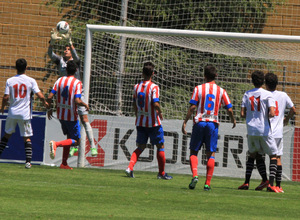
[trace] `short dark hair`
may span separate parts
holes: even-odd
[[[261,87],[264,83],[264,73],[261,71],[257,71],[259,70],[255,71],[251,74],[252,82],[253,83],[255,87]]]
[[[147,76],[151,76],[153,74],[155,66],[154,65],[152,62],[145,62],[143,68],[143,74]]]
[[[270,90],[274,91],[276,88],[278,84],[278,78],[276,74],[270,72],[266,74],[265,77],[265,83],[268,87]]]
[[[18,72],[18,73],[22,73],[25,72],[27,65],[27,61],[23,58],[21,58],[17,60],[16,63],[16,68]]]
[[[70,75],[74,75],[76,72],[78,68],[78,66],[74,60],[71,60],[67,62],[67,65],[66,70],[69,76]]]
[[[216,69],[213,65],[209,64],[210,65],[206,65],[204,69],[204,74],[205,78],[209,81],[211,81],[215,80],[216,76],[217,78],[217,73]]]

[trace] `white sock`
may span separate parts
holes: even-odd
[[[95,148],[94,140],[93,131],[91,126],[89,122],[84,122],[83,125],[85,129],[89,142],[91,146],[91,148]]]

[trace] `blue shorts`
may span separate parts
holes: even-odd
[[[194,124],[192,131],[191,139],[190,144],[190,149],[195,151],[199,151],[204,143],[206,147],[206,151],[215,152],[216,152],[217,148],[218,134],[218,124],[213,122],[199,122],[196,124]]]
[[[67,135],[67,137],[72,139],[77,140],[81,138],[81,137],[80,133],[81,129],[80,125],[79,120],[75,121],[70,121],[60,120],[62,130],[64,135]]]
[[[164,143],[164,132],[162,126],[150,127],[145,127],[137,126],[137,136],[136,143],[139,144],[147,144],[148,140],[149,137],[150,139],[150,141],[152,145],[155,145]]]

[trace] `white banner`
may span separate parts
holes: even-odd
[[[128,166],[131,154],[136,148],[135,140],[136,140],[135,118],[127,117],[107,116],[89,115],[90,121],[92,126],[96,145],[99,153],[98,157],[94,158],[90,156],[89,145],[87,141],[85,167],[101,167],[109,169],[125,170]],[[232,124],[228,123],[221,123],[219,127],[219,131],[218,150],[215,157],[215,166],[214,175],[219,176],[223,176],[244,178],[245,174],[246,153],[248,149],[247,144],[247,133],[245,124],[237,124],[236,128],[232,129]],[[189,163],[189,149],[190,135],[183,135],[181,131],[182,120],[163,120],[163,127],[165,135],[166,172],[171,173],[191,174]],[[62,148],[58,148],[55,159],[51,160],[49,156],[49,140],[59,141],[67,138],[62,133],[58,119],[46,120],[46,128],[44,158],[44,164],[60,166],[62,157]],[[283,166],[283,177],[287,179],[291,179],[293,137],[294,127],[284,127],[284,154],[282,158]],[[149,148],[145,149],[135,166],[133,170],[149,171],[158,172],[156,153],[156,148],[149,144]],[[198,169],[199,175],[204,176],[206,172],[205,159],[203,156],[204,151],[200,151],[198,155],[199,161]],[[77,155],[68,159],[68,164],[73,167],[77,167]],[[256,169],[253,171],[252,178],[261,179]],[[187,131],[191,134],[192,126],[191,119],[187,125]],[[267,173],[268,169],[269,159],[266,157]]]

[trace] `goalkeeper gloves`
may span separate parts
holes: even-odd
[[[67,34],[62,34],[62,37],[66,40],[67,40],[69,45],[71,46],[73,43],[72,44],[71,33],[71,29],[70,29]]]
[[[54,28],[53,30],[52,28],[51,35],[50,45],[54,45],[54,44],[56,40],[60,40],[63,38],[57,35],[59,34],[59,33],[55,31],[54,32]]]

